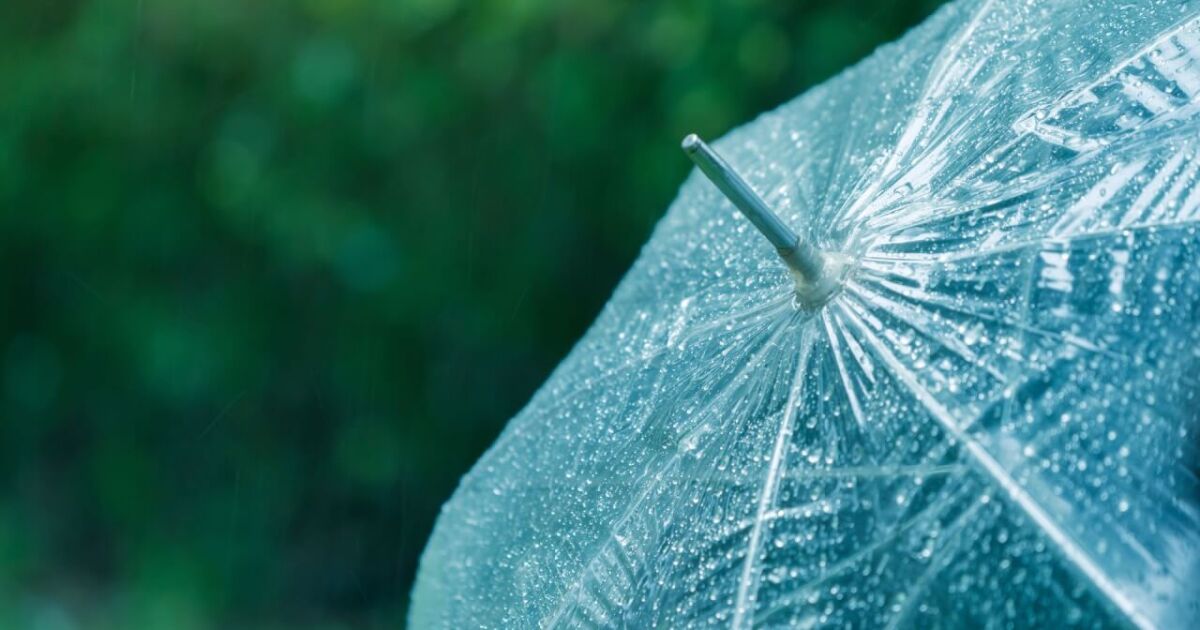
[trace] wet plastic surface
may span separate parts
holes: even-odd
[[[1200,613],[1200,164],[1200,5],[1177,2],[958,2],[847,72],[714,144],[802,238],[851,260],[843,288],[816,312],[792,308],[792,280],[770,246],[707,180],[694,173],[592,329],[465,479],[445,508],[422,561],[411,619],[414,627],[954,626],[1015,627],[1046,625],[1195,627]]]

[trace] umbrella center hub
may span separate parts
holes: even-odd
[[[817,310],[840,292],[851,266],[849,258],[839,253],[823,252],[821,258],[823,264],[814,278],[792,266],[788,266],[795,283],[794,306],[804,310]]]

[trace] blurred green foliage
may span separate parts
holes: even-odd
[[[677,145],[687,131],[714,137],[833,74],[928,15],[936,1],[861,0],[676,2],[505,0],[17,0],[0,7],[0,585],[1,627],[394,626],[402,623],[416,563],[439,507],[463,474],[585,329],[633,258],[689,168]]]

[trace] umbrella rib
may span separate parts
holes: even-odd
[[[846,395],[856,422],[861,429],[865,431],[867,427],[867,421],[856,391],[856,383],[851,377],[842,354],[841,345],[838,340],[839,335],[834,329],[829,313],[822,313],[821,319],[826,330],[830,344],[833,357],[845,389]],[[840,322],[837,329],[841,329]]]
[[[698,325],[681,333],[679,339],[674,342],[676,346],[685,344],[696,337],[727,325],[751,319],[757,316],[763,316],[775,309],[787,306],[790,300],[784,297],[768,301],[758,306],[738,311]]]
[[[1188,216],[1177,219],[1133,224],[1125,226],[1062,234],[1041,236],[985,249],[967,249],[935,254],[907,254],[911,259],[924,258],[940,264],[954,263],[973,260],[986,256],[1011,253],[1032,247],[1045,245],[1047,242],[1070,243],[1092,239],[1107,238],[1157,229],[1182,229],[1200,222],[1200,216]],[[887,260],[896,257],[873,254],[872,258],[879,260]]]
[[[1084,351],[1097,353],[1108,357],[1126,362],[1131,361],[1131,357],[1091,344],[1087,340],[1064,333],[1040,328],[1027,323],[972,310],[956,305],[949,300],[938,298],[928,292],[905,289],[901,291],[898,285],[878,278],[871,281],[900,295],[924,302],[931,305],[985,321],[1012,328],[1044,337],[1048,337]],[[866,284],[852,281],[848,286],[847,293],[869,300],[879,294]]]
[[[806,336],[796,366],[796,372],[777,435],[760,496],[757,512],[751,532],[746,555],[738,588],[732,628],[737,629],[748,627],[748,616],[757,588],[758,557],[762,544],[763,526],[767,520],[766,516],[775,503],[779,480],[784,472],[784,456],[795,418],[805,372],[813,342]]]
[[[869,298],[886,307],[885,311],[890,313],[933,344],[945,349],[968,364],[983,369],[987,374],[1000,383],[1007,383],[1008,377],[990,364],[982,357],[959,342],[956,338],[937,333],[919,320],[918,315],[930,310],[906,305],[857,283],[851,283],[850,286],[854,293]]]

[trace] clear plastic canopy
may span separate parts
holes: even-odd
[[[956,2],[852,69],[725,137],[714,145],[800,237],[851,262],[839,291],[819,309],[793,306],[793,281],[772,248],[708,181],[694,173],[593,327],[468,475],[445,507],[422,561],[410,616],[414,627],[874,627],[1100,625],[1195,628],[1200,619],[1200,7],[1195,2],[1086,1]]]

